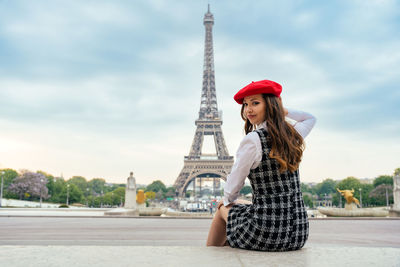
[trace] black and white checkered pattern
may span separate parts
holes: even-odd
[[[253,191],[252,205],[236,204],[229,211],[227,227],[227,239],[230,246],[245,249],[267,251],[283,251],[296,250],[303,247],[308,237],[309,231],[309,224],[300,188],[300,184],[298,170],[292,173],[288,171],[281,173],[279,171],[279,163],[274,159],[269,158],[269,154],[271,146],[266,129],[260,129],[255,131],[257,132],[261,141],[263,153],[262,160],[260,164],[257,168],[250,171],[249,177]]]

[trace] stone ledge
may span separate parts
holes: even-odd
[[[391,217],[395,217],[400,219],[400,209],[391,209],[389,210],[389,214]]]
[[[225,247],[199,247],[177,246],[0,246],[0,266],[72,266],[76,267],[83,266],[139,266],[143,267],[148,266],[249,266],[352,266],[399,266],[400,260],[400,248],[352,247],[335,246],[317,247],[310,247],[306,245],[302,250],[287,252],[264,252],[250,251]]]
[[[206,219],[210,220],[213,218],[210,216],[207,217],[203,216],[195,216],[197,217],[191,216],[121,216],[109,215],[105,216],[93,215],[36,215],[9,214],[1,214],[0,212],[0,217],[25,217],[30,218],[28,217],[49,218],[93,218],[100,219],[105,218],[103,219],[115,218],[128,219],[132,218],[141,219],[196,219]],[[400,217],[327,217],[323,218],[308,218],[309,221],[337,220],[400,220]]]

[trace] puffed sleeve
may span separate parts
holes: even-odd
[[[300,135],[304,138],[308,135],[314,126],[316,122],[316,118],[312,115],[311,114],[306,112],[287,108],[288,112],[287,117],[296,121],[294,125],[293,124],[294,127]]]
[[[227,176],[227,180],[224,189],[224,205],[226,206],[234,202],[237,198],[242,187],[243,187],[245,180],[249,173],[252,166],[255,162],[257,158],[257,143],[256,143],[259,139],[257,132],[251,132],[245,136],[240,144],[236,154],[236,159],[232,168],[231,173]]]

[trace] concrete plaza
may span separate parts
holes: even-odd
[[[0,245],[32,245],[105,246],[109,245],[114,246],[195,246],[200,247],[204,246],[211,222],[211,218],[178,218],[158,217],[120,218],[98,217],[31,217],[0,217]],[[305,247],[338,246],[387,247],[400,248],[400,220],[384,220],[380,219],[362,220],[319,220],[310,220],[310,235]]]
[[[310,236],[304,248],[298,251],[276,253],[248,251],[226,247],[220,248],[204,246],[211,220],[210,218],[176,218],[160,217],[118,218],[98,216],[88,213],[84,216],[50,216],[42,211],[34,216],[30,213],[22,214],[8,214],[3,211],[0,215],[0,266],[86,266],[90,265],[105,266],[245,266],[400,266],[400,220],[387,218],[354,220],[342,219],[326,219],[310,220]]]

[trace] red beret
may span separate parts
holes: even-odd
[[[234,99],[237,103],[242,104],[243,104],[243,101],[244,97],[252,95],[261,94],[272,94],[278,97],[280,96],[282,90],[282,86],[279,84],[273,81],[267,80],[263,80],[259,81],[253,82],[244,87],[235,94]]]

